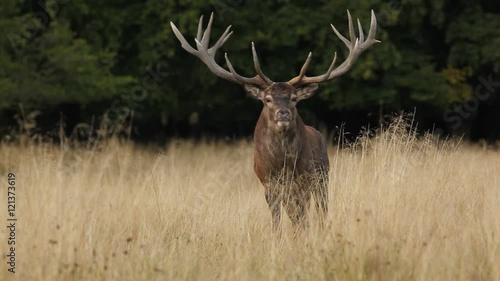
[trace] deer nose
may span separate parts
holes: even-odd
[[[291,114],[290,110],[286,109],[280,109],[276,111],[276,121],[289,121],[290,116]]]

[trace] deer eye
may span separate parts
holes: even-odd
[[[291,100],[293,102],[297,102],[298,98],[297,100],[297,97],[292,97]]]
[[[271,103],[272,101],[273,100],[269,97],[266,97],[265,99],[266,103]]]

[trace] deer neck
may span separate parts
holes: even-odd
[[[301,118],[297,115],[292,126],[288,130],[278,131],[274,129],[270,121],[264,113],[261,113],[255,129],[254,140],[257,149],[269,155],[274,159],[280,161],[285,158],[295,158],[300,152],[302,147],[301,136],[305,134],[305,127]]]

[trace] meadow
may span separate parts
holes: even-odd
[[[0,233],[1,252],[0,280],[313,280],[500,280],[500,151],[455,140],[436,140],[433,136],[418,137],[401,125],[395,125],[373,137],[361,138],[351,145],[330,145],[330,206],[326,229],[320,230],[314,222],[306,233],[296,238],[286,216],[284,220],[284,234],[281,240],[274,239],[271,233],[271,219],[262,187],[253,172],[253,145],[249,141],[227,142],[173,141],[164,146],[141,146],[131,142],[109,139],[89,149],[38,143],[1,143],[0,148],[0,171],[3,178],[0,199],[0,218],[7,226],[7,172],[16,174],[16,210],[18,217],[16,233],[16,274],[7,271],[7,235],[5,225]],[[316,221],[313,207],[310,219]]]

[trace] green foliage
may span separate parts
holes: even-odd
[[[183,50],[170,29],[170,21],[174,22],[193,45],[200,14],[205,16],[205,25],[210,12],[215,11],[212,43],[231,24],[235,33],[221,50],[217,60],[224,66],[223,53],[227,52],[238,71],[247,76],[255,75],[251,58],[250,42],[255,42],[264,71],[275,81],[286,81],[297,74],[309,51],[314,53],[308,75],[317,75],[326,72],[335,51],[339,54],[338,62],[345,58],[346,50],[327,24],[332,23],[343,33],[347,33],[346,8],[368,29],[371,8],[376,12],[379,24],[378,37],[383,43],[374,46],[359,59],[353,69],[341,78],[323,85],[316,99],[304,103],[303,109],[321,113],[336,110],[368,109],[383,103],[387,110],[411,109],[421,104],[439,111],[470,98],[478,76],[485,73],[496,75],[500,72],[500,13],[484,1],[432,1],[414,0],[388,1],[377,0],[361,1],[290,1],[280,0],[261,2],[254,0],[187,0],[171,1],[151,0],[143,1],[64,1],[46,0],[36,4],[23,0],[3,0],[0,9],[0,65],[0,111],[10,109],[22,104],[27,109],[50,110],[60,104],[96,105],[104,110],[112,107],[112,100],[121,100],[143,81],[148,74],[147,68],[160,67],[168,76],[146,91],[145,99],[126,106],[134,110],[139,121],[175,125],[189,123],[190,117],[198,115],[198,127],[209,128],[232,126],[236,123],[251,124],[255,121],[260,104],[248,99],[239,87],[217,78],[198,60]]]
[[[0,63],[4,66],[0,75],[1,90],[0,95],[0,109],[12,107],[20,103],[27,109],[45,109],[63,103],[77,103],[83,105],[115,96],[126,89],[135,79],[129,75],[120,76],[112,73],[111,69],[115,63],[115,52],[101,48],[93,48],[85,38],[76,36],[70,25],[70,19],[54,16],[49,22],[33,17],[34,13],[29,12],[22,15],[2,20],[2,25],[7,26],[8,34],[2,37],[0,57]],[[10,7],[15,8],[16,4]]]

